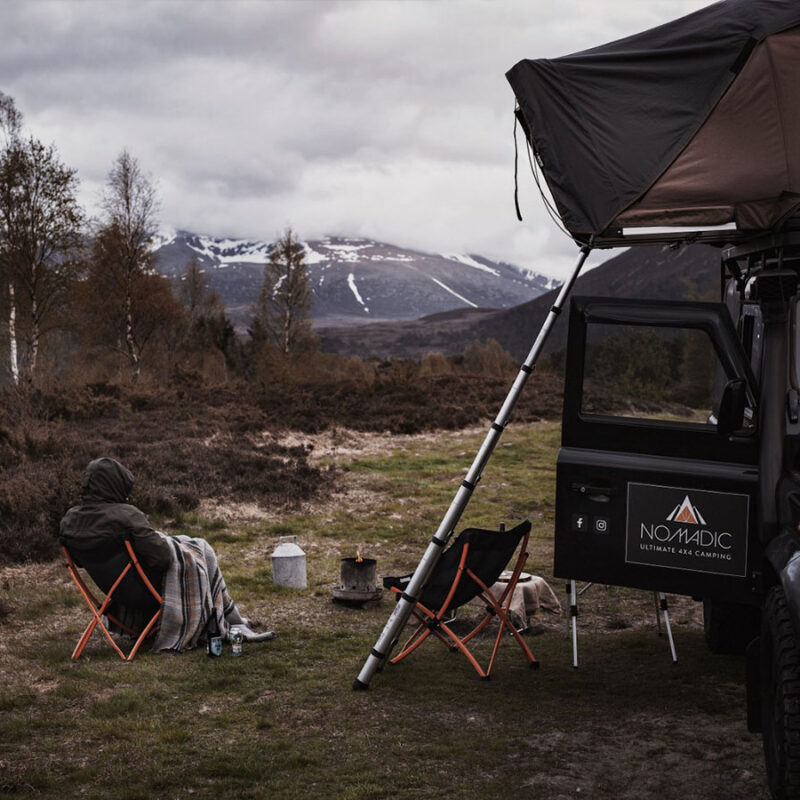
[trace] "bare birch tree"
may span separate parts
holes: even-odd
[[[255,316],[251,330],[254,339],[261,338],[286,355],[300,353],[314,346],[316,340],[312,332],[311,322],[312,298],[303,246],[290,228],[270,248],[268,261],[265,267],[264,281],[254,309]]]
[[[2,233],[2,264],[9,281],[9,315],[10,355],[16,360],[18,329],[17,311],[21,304],[27,313],[24,341],[24,357],[19,365],[11,364],[12,378],[16,381],[20,375],[31,381],[37,368],[41,342],[47,323],[59,310],[60,304],[77,278],[80,262],[84,214],[77,201],[78,180],[75,171],[62,164],[53,146],[46,146],[34,138],[23,140],[15,136],[0,156],[0,229]]]
[[[154,269],[155,257],[150,246],[157,227],[158,199],[151,178],[143,173],[137,161],[126,149],[122,151],[109,172],[102,201],[104,219],[95,241],[95,260],[102,259],[101,267],[107,276],[109,285],[117,295],[122,314],[121,327],[122,344],[128,360],[132,382],[136,381],[140,373],[141,350],[144,343],[137,340],[137,316],[135,284]]]
[[[7,148],[18,139],[21,131],[22,123],[22,114],[16,107],[14,99],[0,91],[0,135],[2,138],[0,145],[3,149]]]
[[[19,381],[18,353],[16,327],[16,303],[14,283],[11,277],[7,254],[6,240],[0,231],[0,285],[6,288],[8,301],[9,370],[13,384],[17,385]],[[0,154],[4,154],[12,146],[18,142],[22,123],[22,114],[17,110],[14,99],[0,91]]]

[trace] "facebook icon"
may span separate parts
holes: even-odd
[[[582,514],[573,514],[571,520],[571,530],[578,532],[583,532],[587,530],[588,526],[588,519],[586,515]]]

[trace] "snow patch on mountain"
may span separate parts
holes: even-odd
[[[265,264],[268,256],[269,245],[267,243],[252,241],[245,241],[233,239],[214,239],[199,236],[187,242],[187,246],[203,257],[216,262],[218,267],[222,267],[237,263]]]
[[[460,263],[473,268],[487,272],[496,276],[501,275],[498,270],[476,260],[471,255],[455,254],[449,254],[443,253],[442,256],[447,259]]]
[[[363,307],[365,312],[369,314],[369,309],[366,305],[361,296],[356,285],[354,273],[350,272],[347,277],[347,282],[349,287],[358,303]]]
[[[320,252],[314,249],[306,242],[303,245],[304,256],[306,265],[310,266],[326,262],[328,260],[326,256]]]
[[[453,290],[441,281],[437,279],[432,277],[431,280],[445,290],[460,300],[472,307],[477,309],[478,305],[474,303]]]
[[[255,264],[264,265],[268,257],[269,243],[260,241],[200,235],[171,228],[162,228],[153,238],[152,251],[161,252],[172,246],[190,250],[197,258],[201,265],[221,268],[234,264]]]
[[[551,291],[561,286],[562,285],[562,281],[556,278],[548,278],[540,273],[530,269],[526,269],[518,267],[514,267],[525,280],[538,280],[542,282],[542,285],[545,291]]]
[[[151,244],[151,249],[154,251],[158,251],[159,249],[168,245],[175,241],[180,232],[175,227],[163,226],[155,235],[154,233]]]

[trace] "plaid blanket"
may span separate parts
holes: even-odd
[[[194,648],[207,631],[218,631],[221,636],[228,636],[228,626],[225,617],[235,604],[228,593],[213,548],[203,539],[179,535],[165,538],[171,545],[173,559],[164,581],[161,625],[152,648],[153,652],[172,650],[179,652]]]

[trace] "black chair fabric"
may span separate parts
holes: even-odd
[[[467,603],[481,592],[481,588],[466,572],[468,568],[488,587],[496,582],[509,563],[523,536],[531,530],[531,522],[527,520],[508,530],[496,530],[473,528],[465,529],[444,552],[434,568],[433,572],[418,601],[434,612],[438,611],[444,603],[456,577],[465,544],[469,543],[465,572],[448,607],[456,608]],[[388,589],[394,587],[404,590],[412,576],[385,577],[382,584]]]

